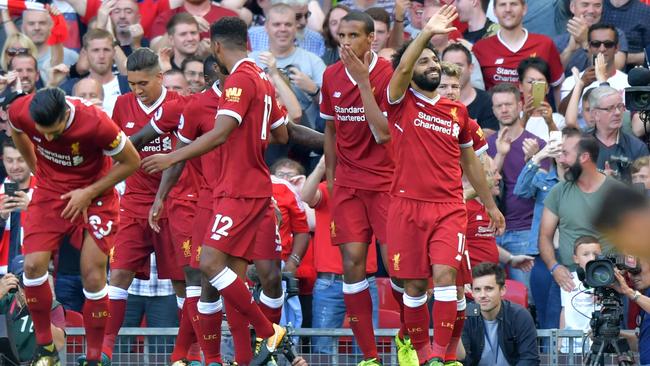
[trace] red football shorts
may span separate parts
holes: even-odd
[[[337,245],[354,242],[366,243],[370,243],[374,234],[381,244],[387,244],[386,229],[386,221],[388,206],[390,199],[388,192],[373,191],[344,187],[335,185],[333,189],[331,235],[332,244]]]
[[[391,226],[388,232],[388,252],[390,261],[389,270],[391,276],[406,279],[427,279],[432,277],[432,264],[438,264],[448,265],[456,269],[459,282],[464,283],[469,267],[469,261],[465,248],[465,236],[467,221],[465,205],[461,204],[433,203],[396,197],[392,197],[387,216]]]
[[[176,251],[181,248],[173,246],[170,232],[168,218],[159,219],[160,233],[156,233],[149,225],[148,220],[144,218],[134,218],[122,216],[120,230],[117,234],[115,247],[110,259],[110,269],[122,269],[134,272],[138,278],[148,279],[150,269],[150,254],[155,251],[158,276],[161,279],[184,280],[183,264],[176,261],[183,254]]]
[[[119,222],[119,199],[115,190],[94,200],[88,208],[88,223],[84,223],[83,217],[79,217],[73,222],[63,219],[60,215],[69,202],[60,198],[61,194],[35,188],[31,201],[25,214],[25,219],[23,225],[24,231],[23,250],[25,254],[44,251],[54,251],[58,249],[65,235],[70,235],[71,243],[75,248],[81,250],[83,243],[84,231],[88,232],[102,251],[108,255],[114,244]]]
[[[212,210],[198,206],[197,207],[195,213],[194,221],[192,229],[192,254],[190,262],[190,266],[197,269],[199,268],[201,248],[201,244],[206,236],[212,217]]]
[[[176,249],[175,251],[177,263],[189,266],[192,254],[192,227],[194,222],[194,218],[196,210],[196,202],[183,200],[169,199],[168,220],[170,228],[172,243]]]
[[[265,215],[260,225],[255,238],[255,245],[252,256],[250,260],[281,260],[282,245],[279,232],[277,225],[274,206],[270,205],[266,211]]]
[[[257,234],[264,219],[267,214],[270,203],[270,198],[239,198],[221,197],[215,200],[212,218],[204,239],[202,243],[235,257],[243,258],[249,260],[253,257]]]

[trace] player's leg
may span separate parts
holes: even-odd
[[[237,310],[234,304],[230,303],[224,299],[224,305],[226,309],[226,314],[234,346],[234,360],[240,364],[249,364],[253,358],[253,350],[251,347],[251,333],[249,327],[249,321],[242,313]],[[243,261],[230,261],[229,266],[238,276],[241,279],[245,281],[245,275],[247,267],[247,263]]]
[[[282,286],[282,278],[280,260],[255,260],[254,262],[262,287],[262,291],[260,295],[260,308],[265,315],[272,323],[279,324],[282,314],[282,308],[284,301]],[[275,244],[271,242],[269,245]]]
[[[25,254],[24,271],[23,278],[25,298],[28,299],[27,304],[33,322],[37,345],[44,348],[52,353],[55,352],[51,330],[51,319],[50,315],[52,304],[52,290],[48,280],[48,267],[51,256],[51,252],[47,251],[40,251]]]
[[[405,291],[403,296],[404,310],[404,320],[409,336],[410,341],[417,353],[418,360],[423,363],[432,357],[432,352],[429,334],[430,313],[427,304],[427,296],[426,292],[428,285],[428,279],[408,279],[404,281]]]
[[[188,319],[192,331],[195,335],[196,343],[191,345],[187,353],[187,357],[188,361],[201,360],[200,344],[199,342],[201,335],[199,326],[198,311],[197,305],[201,295],[201,274],[199,270],[190,265],[184,268],[186,280],[186,296],[183,308],[182,315],[187,321]],[[216,352],[220,353],[220,349]]]
[[[457,311],[456,268],[442,264],[433,264],[434,294],[433,316],[434,320],[434,339],[432,357],[444,360],[446,352],[452,337]]]
[[[213,363],[221,363],[221,340],[223,312],[223,302],[219,295],[218,291],[206,280],[201,281],[201,276],[199,271],[199,296],[195,305],[196,311],[196,323],[197,337],[205,358],[205,364],[209,365]],[[188,296],[195,294],[193,288],[188,287]],[[194,284],[194,276],[192,276],[192,284]],[[188,309],[190,314],[195,311]]]
[[[197,341],[196,336],[192,327],[191,319],[187,316],[186,307],[187,299],[186,280],[182,281],[172,280],[172,284],[176,297],[176,302],[178,310],[179,328],[178,332],[170,358],[172,365],[185,365],[187,355],[192,344]]]
[[[466,317],[465,311],[466,307],[465,290],[465,284],[472,284],[471,267],[468,251],[464,250],[463,258],[460,267],[457,272],[456,279],[456,292],[457,298],[456,305],[456,318],[454,324],[454,328],[451,337],[450,342],[445,355],[445,363],[453,366],[461,364],[457,360],[457,353],[459,342],[460,344],[464,324]]]
[[[86,231],[84,235],[83,243],[80,260],[82,281],[84,289],[83,291],[86,298],[83,309],[84,326],[86,334],[86,360],[90,365],[94,361],[100,361],[104,334],[108,318],[108,288],[106,284],[106,274],[107,256],[97,244],[92,236]]]
[[[399,307],[400,315],[400,328],[397,335],[399,343],[403,341],[408,335],[406,327],[404,323],[404,309],[403,296],[405,291],[404,288],[404,281],[399,279],[395,277],[390,277],[391,289],[391,293],[393,297],[397,303]],[[390,263],[387,244],[380,243],[380,248],[381,256],[383,264],[386,269],[390,268]]]

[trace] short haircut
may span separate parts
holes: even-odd
[[[186,70],[186,68],[189,63],[193,62],[197,62],[201,64],[203,64],[203,59],[196,55],[190,55],[183,60],[181,64],[181,69],[184,73]]]
[[[464,53],[466,57],[467,63],[468,65],[472,64],[472,55],[470,50],[469,50],[463,45],[459,43],[451,43],[443,50],[442,54],[442,58],[444,58],[444,55],[448,53],[449,52],[458,51]]]
[[[495,85],[490,91],[490,95],[492,96],[496,94],[503,93],[507,93],[512,94],[514,95],[516,100],[519,101],[521,100],[521,93],[518,87],[511,83],[503,82],[505,83],[500,83]]]
[[[73,85],[72,92],[73,96],[77,96],[78,86],[79,85],[80,85],[82,81],[87,80],[96,83],[97,86],[98,84],[98,90],[100,94],[102,101],[104,98],[104,93],[102,85],[100,82],[87,76],[87,77],[80,79]]]
[[[355,10],[352,10],[341,19],[341,22],[345,21],[349,22],[354,21],[360,22],[364,24],[364,31],[369,34],[374,32],[374,21],[372,17],[367,13]]]
[[[562,131],[563,136],[566,138],[578,137],[580,139],[578,145],[578,155],[584,153],[588,153],[593,163],[597,162],[599,154],[599,145],[597,141],[593,135],[589,134],[584,134],[578,129],[574,127],[565,127]]]
[[[38,62],[36,58],[33,55],[29,54],[16,54],[11,60],[8,65],[8,71],[12,71],[14,68],[13,64],[15,60],[20,59],[30,59],[33,61],[35,70],[38,71]]]
[[[198,28],[199,26],[197,20],[191,14],[184,12],[175,14],[167,23],[166,26],[166,30],[169,35],[173,35],[175,31],[176,25],[183,24],[194,25]]]
[[[462,74],[462,72],[461,68],[457,65],[449,62],[442,61],[440,62],[441,70],[442,74],[446,75],[444,76],[460,79]]]
[[[206,78],[206,82],[209,80],[213,82],[219,79],[219,74],[217,70],[218,69],[218,65],[214,56],[210,55],[205,59],[203,63],[203,67],[204,77]]]
[[[211,41],[217,41],[237,50],[246,51],[248,38],[247,37],[247,25],[241,18],[232,16],[233,17],[224,17],[213,23],[210,28]]]
[[[620,95],[619,91],[609,86],[603,85],[605,86],[599,86],[593,89],[590,94],[588,101],[589,101],[589,110],[592,111],[598,107],[600,100],[606,97],[613,95]]]
[[[93,28],[87,32],[83,37],[83,48],[87,49],[91,41],[99,39],[108,39],[112,44],[113,40],[113,35],[106,30],[97,28]]]
[[[649,208],[648,199],[645,193],[621,184],[616,184],[607,190],[599,208],[593,218],[592,223],[600,232],[606,232],[612,229],[616,229],[626,220],[626,215],[635,212],[645,211]]]
[[[301,164],[294,160],[287,158],[283,158],[278,160],[273,164],[271,165],[270,170],[271,174],[275,174],[275,173],[279,168],[284,167],[292,168],[296,170],[299,174],[305,174],[305,169]]]
[[[163,76],[168,76],[179,75],[183,77],[184,80],[185,78],[184,74],[181,70],[177,69],[172,69],[165,71],[163,74]]]
[[[472,276],[474,279],[485,276],[494,275],[496,280],[497,285],[502,289],[505,285],[505,279],[506,277],[505,272],[502,267],[495,263],[489,262],[483,262],[472,268]]]
[[[2,146],[3,150],[5,148],[10,148],[17,149],[14,142],[13,143],[13,139],[9,138],[3,141]]]
[[[610,24],[602,23],[597,23],[592,25],[591,25],[588,30],[588,41],[592,40],[591,36],[593,31],[598,30],[606,29],[612,31],[614,35],[614,41],[617,46],[619,43],[619,37],[618,32],[615,26]]]
[[[365,12],[375,21],[381,22],[386,24],[389,29],[391,25],[390,19],[391,17],[389,13],[382,7],[374,7],[367,9]]]
[[[288,12],[295,13],[294,9],[289,5],[285,3],[279,2],[281,3],[276,3],[271,6],[267,11],[267,19],[269,18],[271,13],[284,14]],[[295,21],[295,18],[290,20]]]
[[[335,9],[339,9],[343,10],[347,13],[350,13],[350,9],[347,5],[338,4],[330,9],[330,11],[326,15],[323,24],[322,31],[326,46],[330,48],[335,48],[338,46],[338,42],[331,34],[329,26],[329,21],[332,13]]]
[[[493,5],[494,8],[496,8],[497,4],[497,2],[500,0],[494,0]],[[519,0],[522,5],[526,5],[526,1],[524,0]]]
[[[642,168],[646,167],[650,167],[650,156],[644,156],[635,160],[632,165],[631,169],[631,173],[634,174],[639,172]]]
[[[577,254],[577,250],[580,245],[587,244],[599,244],[600,246],[600,242],[596,237],[589,235],[584,235],[582,236],[581,236],[577,239],[576,240],[574,244],[574,249],[573,254],[575,255]]]
[[[127,71],[135,72],[136,71],[159,72],[160,70],[158,55],[154,51],[146,47],[142,47],[137,49],[130,54],[127,59]]]
[[[520,82],[523,82],[525,73],[530,69],[533,69],[541,73],[545,78],[548,84],[551,79],[550,68],[548,63],[543,59],[539,57],[530,57],[522,60],[519,64],[517,68],[518,76]]]
[[[65,93],[60,88],[44,88],[37,91],[30,103],[29,108],[29,112],[32,119],[39,125],[48,127],[54,125],[62,120],[65,114],[67,108],[66,104]]]
[[[403,55],[406,51],[406,50],[413,40],[406,41],[399,49],[394,52],[392,59],[392,64],[394,71],[398,66]],[[429,49],[430,50],[439,58],[439,54],[437,50],[432,46],[430,42],[427,42],[425,49]]]

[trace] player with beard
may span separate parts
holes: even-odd
[[[432,35],[448,33],[456,28],[449,26],[457,16],[454,6],[445,5],[441,8],[423,28],[417,37],[394,56],[395,69],[387,90],[386,108],[388,115],[388,124],[374,124],[374,128],[391,134],[395,165],[387,222],[391,223],[388,233],[389,270],[392,276],[404,280],[404,321],[421,365],[440,365],[456,362],[456,349],[462,332],[465,304],[463,286],[469,267],[464,247],[464,240],[467,219],[463,196],[461,177],[464,172],[485,204],[493,224],[499,232],[504,230],[504,220],[491,195],[482,166],[472,148],[472,140],[467,110],[462,104],[440,97],[436,91],[440,81],[441,70],[437,53],[429,43]],[[434,342],[432,347],[429,336],[429,312],[426,304],[428,281],[433,275],[434,285]],[[349,63],[348,70],[360,83],[367,83],[367,64],[370,59],[366,56],[364,64],[357,59]],[[352,55],[342,53],[342,59]]]
[[[228,312],[237,311],[252,324],[258,336],[263,339],[259,352],[250,364],[260,364],[266,361],[282,343],[286,334],[286,329],[269,321],[254,302],[243,280],[236,275],[247,267],[247,259],[254,255],[256,238],[270,206],[271,188],[270,175],[264,160],[264,152],[271,138],[280,143],[286,143],[288,139],[285,114],[281,111],[275,99],[275,90],[263,72],[247,55],[247,26],[240,18],[225,17],[211,25],[211,47],[221,73],[228,75],[224,87],[224,94],[220,100],[214,128],[188,145],[169,154],[157,154],[146,159],[142,167],[149,172],[158,172],[178,163],[210,152],[220,156],[208,169],[214,169],[213,192],[213,216],[210,220],[210,230],[202,240],[200,262],[201,272],[220,293],[226,303]]]

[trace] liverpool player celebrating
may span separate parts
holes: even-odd
[[[35,174],[39,182],[27,211],[24,243],[25,261],[24,284],[28,308],[33,320],[38,345],[32,365],[40,366],[59,365],[58,355],[53,344],[50,326],[50,313],[52,302],[52,291],[47,280],[51,252],[56,250],[64,235],[74,238],[73,244],[80,248],[82,280],[86,299],[83,310],[87,344],[86,365],[98,365],[101,354],[101,345],[108,314],[106,275],[107,254],[112,247],[118,222],[118,198],[113,186],[133,173],[139,166],[138,154],[126,137],[109,117],[99,109],[79,99],[67,98],[61,89],[47,88],[14,101],[9,109],[13,140],[17,148]],[[118,163],[112,166],[111,157]]]
[[[247,265],[243,258],[250,257],[254,249],[256,233],[269,207],[271,194],[270,176],[263,157],[271,132],[278,142],[286,143],[288,137],[284,117],[275,100],[275,91],[263,72],[252,60],[247,58],[247,26],[240,18],[226,17],[211,25],[212,48],[222,72],[229,74],[219,106],[214,129],[200,137],[190,144],[167,155],[159,154],[146,158],[142,166],[149,172],[157,172],[177,163],[203,154],[218,147],[219,161],[215,165],[217,180],[213,183],[214,209],[210,225],[211,229],[203,240],[200,262],[200,268],[227,303],[246,317],[254,327],[259,337],[266,339],[259,353],[251,364],[259,364],[267,359],[284,340],[287,331],[278,325],[269,322],[252,299],[247,287],[232,269]]]
[[[343,287],[344,299],[352,330],[364,356],[360,365],[379,365],[372,322],[372,305],[366,273],[366,257],[373,233],[381,243],[386,243],[386,216],[389,197],[388,192],[394,165],[383,143],[389,140],[390,136],[387,132],[380,135],[373,127],[373,123],[386,123],[386,119],[377,104],[384,96],[392,71],[389,61],[380,58],[373,52],[366,72],[370,74],[369,97],[361,95],[356,81],[348,72],[342,61],[330,66],[324,72],[320,107],[321,117],[326,120],[324,149],[326,158],[327,178],[332,194],[332,243],[339,246],[343,259],[344,281]],[[366,14],[354,11],[342,18],[338,31],[342,52],[350,52],[361,58],[370,51],[374,36],[374,20]],[[371,121],[370,128],[364,124]]]
[[[472,138],[466,109],[462,104],[440,97],[435,91],[440,81],[440,67],[438,57],[429,42],[433,35],[447,33],[455,28],[449,26],[457,16],[454,6],[444,6],[426,25],[416,39],[394,57],[399,62],[391,79],[387,92],[388,125],[375,124],[374,129],[391,132],[396,166],[391,189],[392,197],[388,213],[388,220],[391,224],[388,233],[390,267],[391,275],[403,279],[405,284],[404,305],[404,321],[412,342],[417,351],[420,364],[431,365],[456,364],[455,354],[462,330],[465,305],[461,284],[467,267],[464,245],[467,218],[462,193],[461,175],[463,170],[486,206],[493,223],[501,232],[504,228],[504,220],[490,193],[481,164],[472,149]],[[428,279],[433,275],[434,285],[434,345],[430,344],[428,329],[430,315],[426,306]],[[354,71],[350,66],[349,71],[359,79],[366,69],[358,59]]]

